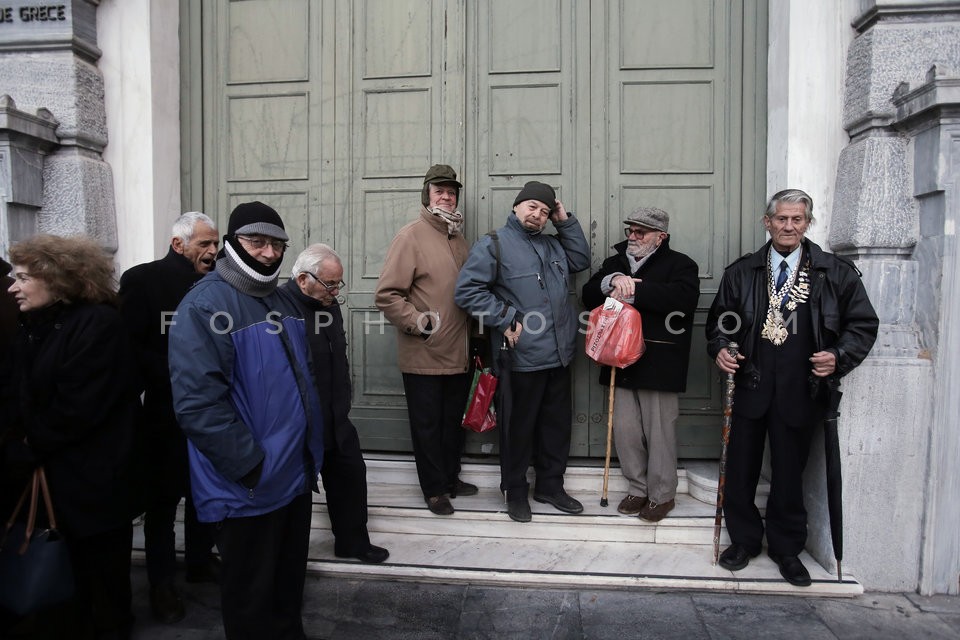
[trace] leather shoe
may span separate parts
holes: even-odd
[[[151,587],[150,592],[150,601],[152,613],[155,619],[162,624],[172,624],[181,621],[185,616],[185,608],[182,599],[173,584],[169,582],[165,582],[155,587]]]
[[[617,509],[619,513],[627,515],[637,515],[645,507],[648,501],[648,497],[640,497],[632,495],[627,495],[620,503]]]
[[[454,513],[454,509],[448,498],[444,495],[430,497],[426,501],[428,508],[431,512],[437,515],[450,515]]]
[[[472,496],[478,494],[478,486],[464,482],[458,479],[454,485],[451,485],[449,492],[449,498],[454,499],[458,496]]]
[[[530,522],[532,518],[531,509],[529,503],[526,499],[520,499],[518,500],[512,500],[507,503],[509,517],[514,521],[523,523]]]
[[[639,517],[644,520],[650,522],[658,522],[664,518],[668,513],[674,509],[676,501],[672,499],[666,502],[660,503],[650,500],[639,513]]]
[[[768,552],[769,557],[777,564],[781,574],[786,581],[795,586],[804,587],[811,585],[811,579],[809,573],[798,557],[794,555],[780,555]]]
[[[570,496],[561,488],[558,492],[550,495],[534,493],[534,500],[538,502],[550,504],[559,510],[567,513],[576,514],[583,512],[583,505],[578,501]]]
[[[335,556],[339,558],[353,558],[365,563],[376,564],[384,562],[389,556],[389,550],[375,545],[370,545],[366,550],[358,553],[343,553],[335,552]]]
[[[743,546],[737,543],[733,543],[721,553],[718,562],[721,567],[730,571],[738,571],[743,569],[748,565],[751,558],[756,557],[759,553],[751,553]]]
[[[196,564],[188,564],[185,573],[185,581],[189,583],[214,583],[219,584],[221,571],[221,560],[215,556],[211,556],[207,562]]]

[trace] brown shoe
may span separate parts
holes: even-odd
[[[651,500],[640,510],[639,517],[644,520],[650,522],[657,522],[663,519],[668,513],[674,509],[676,501],[672,499],[666,502],[658,503]]]
[[[437,515],[450,515],[454,513],[454,509],[448,498],[444,495],[429,497],[426,501],[428,508],[431,512]]]
[[[648,504],[648,497],[640,497],[632,495],[627,495],[620,503],[617,509],[619,513],[627,515],[634,515],[639,514],[642,509]]]

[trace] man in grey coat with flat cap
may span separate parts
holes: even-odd
[[[601,267],[583,287],[583,303],[589,309],[599,307],[608,295],[634,306],[641,315],[647,352],[637,362],[617,372],[613,429],[622,473],[629,484],[629,492],[618,505],[618,512],[652,522],[662,520],[674,507],[678,481],[677,472],[676,423],[679,416],[679,393],[685,391],[694,317],[699,294],[699,270],[694,260],[670,247],[669,214],[656,207],[643,207],[634,211],[624,220],[626,240],[614,246],[616,254],[606,259]],[[609,385],[610,367],[603,367],[600,384]]]

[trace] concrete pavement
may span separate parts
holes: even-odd
[[[869,593],[853,598],[824,598],[680,592],[513,588],[307,576],[304,617],[308,637],[334,640],[519,639],[600,639],[623,640],[636,638],[698,640],[739,639],[831,640],[960,639],[960,598],[947,596],[921,597],[914,594]],[[188,609],[186,619],[175,625],[156,625],[150,616],[145,568],[135,565],[133,572],[136,623],[135,640],[211,640],[222,638],[217,586],[180,583]]]

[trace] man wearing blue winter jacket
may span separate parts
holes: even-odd
[[[518,523],[531,521],[526,472],[535,451],[536,479],[534,499],[568,513],[581,513],[583,506],[564,491],[563,481],[570,445],[572,423],[570,365],[575,353],[577,314],[570,301],[570,275],[590,267],[589,246],[576,216],[567,212],[550,185],[531,180],[520,190],[505,226],[477,240],[461,270],[455,290],[455,302],[493,330],[493,343],[496,348],[504,339],[512,349],[511,387],[512,409],[507,429],[509,442],[501,442],[501,489],[506,495],[509,516]],[[548,219],[553,222],[557,235],[543,234]]]
[[[224,631],[227,639],[302,639],[304,635],[301,614],[312,508],[312,495],[323,458],[322,412],[312,379],[304,322],[293,302],[275,290],[288,237],[281,219],[274,209],[260,202],[242,203],[233,210],[214,271],[199,281],[185,296],[170,327],[169,361],[175,413],[188,441],[192,490],[199,521],[215,523],[215,539],[222,559],[221,600]]]

